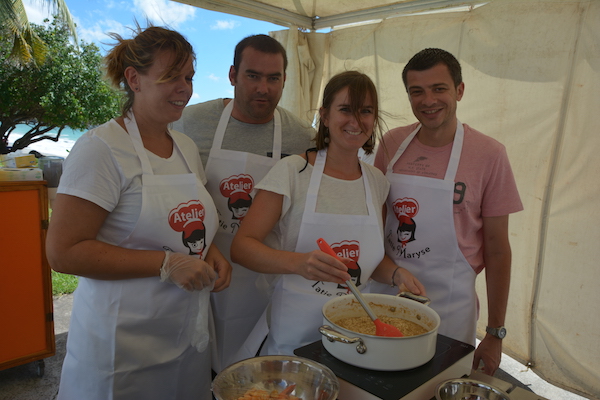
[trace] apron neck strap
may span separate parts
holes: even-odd
[[[135,150],[141,163],[142,171],[143,175],[154,175],[153,170],[141,137],[134,115],[133,110],[129,110],[124,119],[125,125],[133,144]],[[180,149],[175,139],[171,136],[173,143],[173,152],[179,151],[190,173],[194,172],[193,171],[185,155]]]
[[[464,127],[462,123],[457,120],[457,128],[455,134],[453,145],[449,162],[444,179],[454,181],[457,172],[461,154],[463,145],[464,137]]]
[[[322,178],[324,174],[324,169],[326,161],[327,148],[318,151],[315,160],[307,193],[305,208],[305,213],[308,211],[312,212],[316,211],[316,206],[318,194],[321,184]],[[373,204],[371,190],[368,179],[361,162],[359,160],[359,164],[361,171],[362,179],[365,191],[365,197],[368,213],[370,215],[375,215],[376,211]]]
[[[125,125],[133,144],[135,150],[141,163],[142,173],[148,175],[153,175],[153,171],[143,143],[141,137],[135,118],[133,111],[130,109],[124,119]]]
[[[215,134],[211,150],[220,150],[222,146],[224,135],[232,113],[235,99],[232,99],[225,107],[221,115]],[[273,143],[272,158],[277,161],[281,159],[282,141],[282,129],[281,116],[277,107],[274,111],[274,134]]]
[[[461,155],[464,138],[464,125],[457,119],[457,126],[453,142],[450,159],[445,174],[444,180],[451,180],[453,181],[456,175]],[[394,165],[420,130],[423,125],[419,124],[416,129],[412,132],[407,137],[401,144],[394,156],[387,167],[387,172],[391,174]]]

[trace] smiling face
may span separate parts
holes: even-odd
[[[357,151],[363,146],[373,133],[373,127],[375,122],[374,109],[370,95],[367,95],[358,112],[360,116],[360,122],[355,116],[355,114],[350,105],[351,104],[347,86],[336,93],[332,102],[328,109],[321,109],[321,118],[325,126],[329,129],[330,139],[329,147]]]
[[[205,240],[203,239],[199,239],[199,240],[188,242],[188,248],[189,246],[191,252],[198,254],[202,253],[204,249],[205,245]]]
[[[247,123],[260,124],[268,122],[273,118],[274,111],[281,97],[285,79],[284,62],[283,55],[279,53],[265,53],[248,46],[243,51],[238,71],[232,66],[229,73],[230,82],[235,88],[234,108],[231,115],[238,120]]]
[[[159,124],[168,124],[179,119],[193,92],[192,80],[194,75],[194,70],[192,57],[188,57],[187,61],[178,68],[166,74],[175,61],[173,51],[162,51],[157,54],[154,62],[145,74],[140,74],[132,67],[128,67],[126,73],[130,87],[134,88],[134,96],[133,108],[136,116],[142,116]]]
[[[411,238],[412,234],[412,232],[410,231],[399,231],[399,236],[398,234],[399,240],[400,241],[407,241]]]
[[[423,126],[418,134],[430,138],[452,138],[456,130],[457,120],[456,116],[457,102],[461,100],[464,90],[464,83],[455,86],[447,66],[443,64],[438,64],[433,67],[423,71],[411,70],[407,71],[407,89],[413,113]],[[426,141],[420,140],[426,144],[434,144]]]
[[[247,213],[249,209],[249,207],[241,207],[237,208],[233,207],[232,208],[233,217],[236,219],[243,219]]]

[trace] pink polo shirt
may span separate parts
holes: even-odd
[[[500,142],[473,129],[466,124],[463,124],[465,133],[463,147],[455,182],[454,209],[454,219],[459,247],[469,263],[478,274],[484,268],[483,251],[483,217],[503,216],[523,210],[515,181],[505,148]],[[442,147],[425,146],[415,137],[393,167],[393,172],[409,175],[425,176],[443,180],[452,149],[452,143]],[[393,129],[385,134],[376,154],[374,165],[386,174],[388,164],[405,138],[417,128],[418,122],[411,125]]]

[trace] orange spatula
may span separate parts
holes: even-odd
[[[398,328],[392,325],[384,323],[380,320],[378,318],[368,304],[366,300],[350,279],[345,282],[374,323],[376,328],[376,336],[393,337],[402,337],[404,336]],[[316,240],[320,250],[338,259],[340,259],[323,238]]]

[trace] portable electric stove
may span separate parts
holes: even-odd
[[[340,385],[338,400],[428,400],[434,398],[436,386],[443,381],[468,376],[471,370],[475,347],[471,345],[438,334],[435,356],[428,363],[413,369],[401,371],[377,371],[356,367],[339,360],[330,354],[324,347],[320,340],[295,350],[295,354],[318,362],[330,368],[338,378]]]

